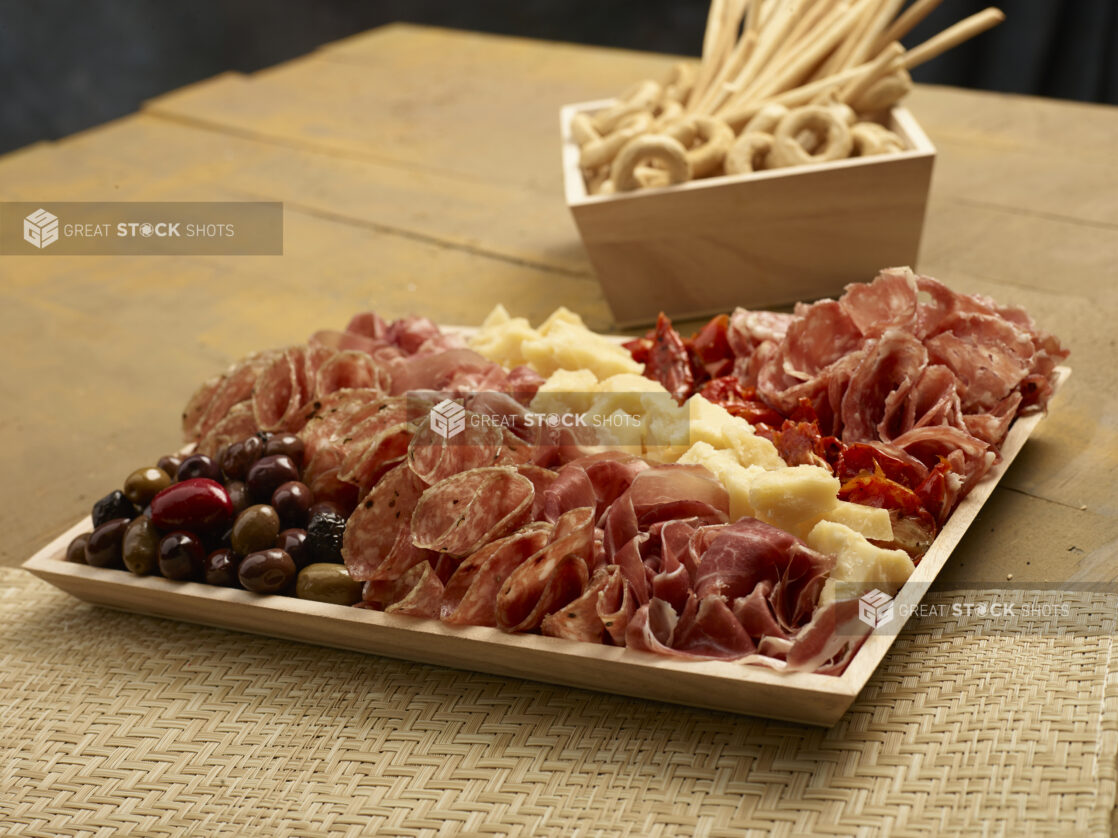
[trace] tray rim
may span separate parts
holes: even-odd
[[[23,569],[79,599],[121,610],[402,659],[700,707],[824,726],[833,725],[847,710],[887,654],[916,603],[920,601],[1047,411],[1038,411],[1014,420],[1003,444],[1001,459],[959,504],[894,601],[898,618],[889,623],[887,632],[875,628],[841,676],[798,672],[785,674],[762,666],[715,661],[688,662],[633,650],[536,635],[504,633],[494,628],[449,626],[438,621],[211,586],[195,582],[176,582],[160,577],[137,577],[123,570],[97,568],[65,561],[65,548],[75,536],[92,528],[90,515],[81,519],[22,563]],[[1071,373],[1069,366],[1056,367],[1055,397]]]

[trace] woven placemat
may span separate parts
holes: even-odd
[[[1071,612],[1054,623],[943,616],[912,620],[853,708],[830,731],[414,664],[105,610],[78,602],[15,569],[0,572],[0,833],[31,836],[314,835],[736,836],[747,835],[1109,834],[1118,746],[1118,680],[1113,642],[1115,597],[1061,593]],[[927,601],[950,605],[964,596],[936,594]]]

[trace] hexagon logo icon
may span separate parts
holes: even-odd
[[[58,217],[41,208],[25,217],[23,227],[23,239],[38,249],[43,249],[59,239],[58,227]]]
[[[440,436],[449,440],[463,431],[465,427],[465,410],[464,406],[450,399],[446,399],[431,408],[429,416],[431,429]]]
[[[859,619],[872,628],[876,628],[890,622],[894,615],[894,598],[875,588],[862,596],[859,600]]]

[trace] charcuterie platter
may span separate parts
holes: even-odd
[[[910,614],[1036,426],[1066,373],[1063,348],[1020,310],[954,292],[928,278],[896,270],[788,315],[738,310],[684,339],[664,317],[647,337],[627,340],[594,334],[564,309],[536,328],[498,307],[478,330],[442,329],[418,317],[386,323],[368,312],[341,330],[316,332],[305,345],[255,354],[200,387],[183,414],[187,448],[132,472],[81,521],[26,562],[26,569],[79,598],[110,607],[394,657],[703,707],[830,725],[847,709],[886,653],[904,616],[875,630],[858,613],[864,595],[892,597],[896,614]]]

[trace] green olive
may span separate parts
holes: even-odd
[[[144,507],[163,489],[171,485],[172,481],[170,476],[159,467],[148,467],[138,469],[129,474],[124,483],[123,493],[131,502],[140,507]]]
[[[318,563],[309,565],[299,572],[296,585],[296,594],[298,598],[342,605],[352,605],[361,600],[362,583],[351,578],[345,565],[330,563]]]
[[[125,565],[132,573],[143,576],[151,573],[156,569],[158,548],[161,536],[158,530],[148,517],[141,515],[131,521],[125,530],[122,542],[122,557]]]
[[[253,552],[265,550],[273,546],[280,530],[280,518],[275,509],[269,505],[257,504],[244,509],[236,518],[232,530],[231,541],[234,551],[243,557]]]

